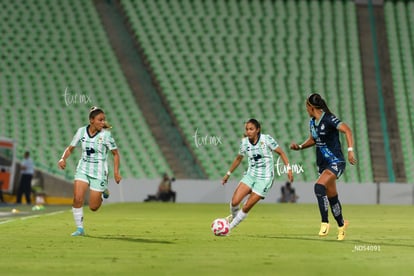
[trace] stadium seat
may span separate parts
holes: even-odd
[[[412,130],[412,126],[414,122],[414,107],[412,103],[414,102],[414,97],[412,92],[414,87],[413,73],[414,61],[413,63],[414,53],[414,32],[412,14],[411,12],[414,8],[413,2],[387,1],[384,6],[385,17],[388,39],[388,44],[390,55],[390,60],[395,100],[398,107],[398,122],[400,138],[402,140],[405,171],[408,183],[414,183],[414,161],[413,148],[414,134]]]
[[[71,140],[77,128],[87,124],[88,109],[93,105],[98,105],[104,109],[110,122],[114,126],[112,130],[120,149],[121,156],[132,163],[122,162],[121,172],[125,178],[158,178],[159,174],[154,173],[161,168],[170,173],[170,168],[162,155],[154,138],[150,135],[141,135],[150,132],[130,90],[108,41],[95,8],[93,2],[86,2],[81,5],[74,5],[70,2],[50,1],[30,2],[18,1],[5,4],[6,9],[0,10],[1,15],[7,15],[9,24],[2,43],[3,53],[8,52],[0,67],[6,81],[1,82],[0,116],[6,120],[5,127],[0,129],[0,136],[10,137],[18,141],[17,154],[19,160],[26,149],[31,149],[36,167],[65,178],[72,179],[78,156],[69,158],[66,172],[57,170],[56,161]],[[130,153],[130,145],[139,142],[142,136],[146,138],[146,148],[134,147],[134,151]],[[134,168],[140,165],[132,156],[144,156],[147,169]],[[65,101],[65,89],[73,97],[72,102]],[[45,141],[55,146],[45,148]],[[88,95],[93,102],[85,101]],[[23,108],[5,108],[10,106]]]
[[[308,118],[304,108],[304,100],[309,93],[318,92],[324,95],[330,106],[340,118],[349,123],[355,130],[356,139],[361,145],[358,154],[362,164],[361,168],[349,173],[346,182],[372,182],[372,170],[363,174],[358,171],[371,167],[366,124],[361,70],[359,57],[355,5],[349,1],[313,1],[309,2],[293,1],[252,1],[248,2],[230,1],[157,1],[157,5],[129,0],[122,0],[121,4],[125,11],[140,44],[157,51],[145,54],[151,68],[157,68],[154,76],[160,83],[160,88],[188,141],[210,178],[220,178],[224,167],[231,161],[214,159],[220,152],[219,147],[203,151],[198,150],[191,139],[195,129],[203,127],[209,134],[217,131],[228,140],[243,131],[242,122],[252,117],[260,118],[267,132],[278,136],[278,140],[286,147],[292,139],[305,139],[308,129]],[[314,163],[308,162],[304,165],[305,173],[301,177],[307,181],[315,178]],[[155,25],[160,36],[153,36],[150,29],[146,28],[146,34],[142,34],[142,26]],[[142,12],[149,10],[158,17],[141,16]],[[301,151],[299,160],[306,160],[311,157]],[[145,36],[151,36],[151,45],[147,44]],[[236,152],[228,151],[230,155]],[[175,47],[171,47],[172,40]],[[158,57],[162,55],[162,62]]]

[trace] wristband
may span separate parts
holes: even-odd
[[[348,147],[347,151],[349,152],[353,151],[353,148],[352,147]]]
[[[227,171],[226,175],[230,176],[231,174],[231,172],[229,171]]]
[[[302,149],[302,144],[300,144],[298,145],[299,149]]]

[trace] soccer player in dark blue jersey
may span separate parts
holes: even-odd
[[[311,118],[310,123],[310,134],[306,141],[301,144],[292,143],[290,148],[294,150],[300,150],[314,146],[316,146],[316,157],[319,175],[316,183],[314,186],[314,190],[318,203],[321,216],[321,227],[319,232],[319,236],[323,237],[327,235],[329,231],[328,210],[328,205],[331,205],[331,210],[338,225],[338,234],[337,239],[342,241],[345,237],[345,231],[349,222],[343,219],[342,208],[338,198],[336,184],[336,180],[341,176],[345,169],[346,163],[341,147],[339,136],[339,131],[345,134],[348,150],[347,160],[353,165],[357,162],[354,155],[352,131],[348,125],[342,122],[329,110],[324,99],[318,94],[314,93],[309,96],[306,101],[306,108],[308,113]]]

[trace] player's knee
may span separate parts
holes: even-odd
[[[100,207],[100,205],[89,205],[89,209],[94,212],[98,211],[98,210]]]
[[[239,205],[236,200],[232,199],[231,202],[231,207],[233,208],[239,206]]]
[[[250,210],[251,210],[252,206],[247,206],[245,205],[242,207],[242,211],[247,214]]]
[[[316,183],[314,186],[314,191],[315,195],[319,196],[318,195],[322,196],[326,195],[326,187],[324,185]]]
[[[90,206],[89,205],[90,210],[94,212],[96,212],[99,208],[100,207]]]
[[[81,196],[77,196],[75,195],[73,199],[73,206],[75,206],[77,208],[82,206],[83,204],[83,198]]]

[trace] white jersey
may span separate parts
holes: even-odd
[[[82,149],[82,154],[81,158],[78,163],[77,170],[78,171],[82,172],[91,177],[99,179],[106,179],[108,175],[108,169],[107,160],[108,150],[113,150],[118,148],[112,136],[110,131],[102,130],[91,137],[87,130],[90,126],[85,126],[78,129],[70,144],[72,146],[76,147],[80,144]]]
[[[273,153],[275,149],[279,146],[277,142],[269,135],[264,134],[260,134],[258,140],[256,144],[252,145],[247,137],[243,138],[241,142],[239,151],[239,155],[248,155],[248,167],[247,174],[260,179],[273,178],[274,174],[274,164]]]

